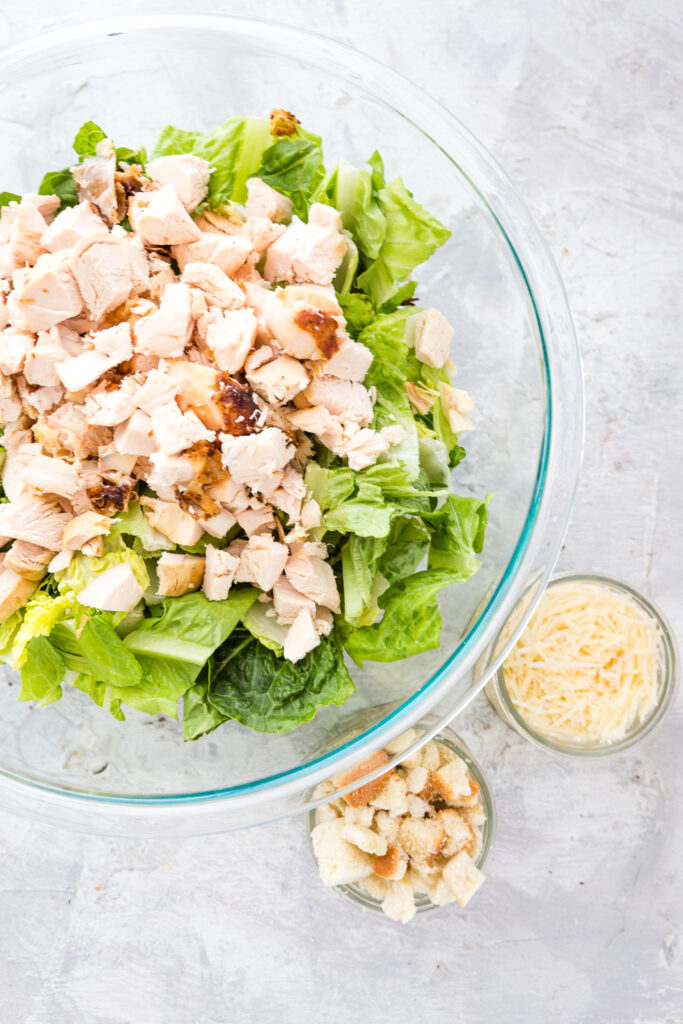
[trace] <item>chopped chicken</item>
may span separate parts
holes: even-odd
[[[191,302],[190,290],[185,283],[173,283],[166,286],[159,309],[137,320],[134,329],[136,351],[152,355],[166,357],[178,357],[182,355],[192,333]]]
[[[118,206],[115,185],[116,157],[110,144],[103,146],[99,146],[100,152],[83,160],[81,164],[71,168],[71,173],[77,185],[78,196],[81,202],[94,204],[102,216],[110,225],[118,220]]]
[[[179,486],[186,487],[194,481],[196,473],[192,460],[187,456],[167,453],[162,451],[155,451],[148,456],[154,470],[147,476],[148,485],[160,495],[163,489],[169,489],[175,498],[175,488]]]
[[[27,264],[33,265],[44,250],[41,239],[48,226],[45,220],[35,205],[23,199],[15,208],[8,232],[8,256],[14,268],[23,267]]]
[[[272,243],[284,233],[286,229],[284,225],[276,223],[265,217],[249,216],[240,229],[240,234],[249,242],[259,259],[266,251]]]
[[[70,266],[91,318],[97,322],[128,299],[132,293],[144,291],[149,283],[149,271],[146,255],[138,238],[111,234],[107,236],[92,236],[81,240],[73,249],[58,253],[48,258],[55,259],[71,252],[70,263],[67,255],[67,262]],[[81,301],[77,311],[60,316],[59,321],[75,315],[82,307]],[[46,257],[41,257],[36,266],[37,270]]]
[[[213,357],[215,364],[222,370],[230,374],[235,374],[241,370],[255,340],[258,322],[256,317],[251,310],[244,308],[223,311],[211,319],[206,330],[204,344]]]
[[[289,557],[284,570],[292,586],[319,605],[329,608],[332,612],[339,612],[340,608],[339,595],[333,570],[329,563],[318,557],[313,557],[302,554],[297,554]]]
[[[244,286],[248,303],[253,307],[269,331],[286,353],[300,359],[329,359],[338,349],[342,340],[340,333],[343,320],[342,312],[333,290],[312,285],[296,285],[271,291],[255,284],[248,283]]]
[[[112,612],[129,612],[134,609],[143,596],[143,590],[129,565],[124,562],[105,570],[80,592],[78,596],[79,603],[84,606]]]
[[[295,218],[283,235],[271,244],[267,252],[264,274],[266,280],[273,282],[309,282],[322,285],[331,285],[336,270],[344,257],[347,246],[346,240],[340,232],[341,222],[339,214],[331,208],[314,202],[309,211],[309,219],[307,225]],[[336,220],[327,216],[327,210],[336,215]]]
[[[306,609],[301,609],[293,623],[288,630],[284,645],[284,658],[295,663],[320,644],[320,636],[316,630],[314,621],[310,611]]]
[[[74,207],[65,207],[56,217],[44,232],[41,238],[42,247],[52,253],[73,247],[84,238],[108,234],[108,229],[104,222],[93,209],[89,202],[82,202]]]
[[[217,514],[206,519],[199,520],[204,530],[212,536],[218,539],[223,539],[236,523],[235,517],[230,511],[223,509]]]
[[[306,490],[303,478],[292,466],[286,466],[280,485],[273,493],[270,499],[275,506],[287,514],[291,522],[297,521],[300,517],[302,505]]]
[[[177,401],[183,411],[192,410],[209,430],[225,430],[236,435],[250,433],[258,429],[260,412],[255,401],[255,397],[248,387],[211,367],[185,360],[175,360],[167,364],[167,373],[178,385]]]
[[[439,390],[441,405],[450,427],[456,434],[472,430],[473,425],[468,415],[474,406],[474,401],[465,390],[454,388],[443,382],[439,382]]]
[[[241,555],[237,577],[239,581],[255,583],[262,591],[267,592],[271,590],[273,586],[284,570],[289,554],[286,545],[276,542],[270,535],[260,534],[250,537],[248,542]]]
[[[134,403],[141,409],[149,414],[157,408],[167,404],[174,399],[178,391],[178,383],[161,368],[156,368],[149,371],[144,382],[137,392]]]
[[[101,384],[87,396],[84,405],[84,410],[89,422],[93,424],[107,426],[116,426],[130,418],[135,411],[137,404],[137,397],[140,387],[135,377],[124,377],[118,389],[109,387],[107,381]]]
[[[75,552],[71,551],[62,551],[53,557],[48,566],[49,572],[56,573],[65,570],[70,564]]]
[[[287,419],[292,428],[314,434],[320,438],[327,447],[334,451],[344,442],[344,436],[341,424],[324,406],[314,406],[314,407],[297,410],[289,413]]]
[[[62,321],[78,315],[83,309],[83,297],[71,268],[72,250],[65,250],[55,253],[45,253],[39,257],[34,267],[17,271],[14,276],[15,290],[11,293],[12,307],[16,312],[20,322],[16,326],[29,331],[46,330]]]
[[[61,382],[68,391],[73,393],[78,392],[91,385],[110,369],[122,362],[129,360],[133,354],[130,323],[125,322],[92,334],[91,340],[94,347],[55,364],[55,368]]]
[[[349,338],[344,338],[336,352],[324,363],[317,364],[325,376],[338,378],[351,381],[362,382],[368,371],[373,359],[373,354],[366,346]]]
[[[51,549],[45,548],[26,541],[16,540],[5,555],[2,566],[3,570],[11,570],[29,580],[38,581],[43,578],[54,553]]]
[[[58,210],[61,204],[61,199],[55,195],[43,195],[34,192],[27,193],[22,197],[24,202],[29,202],[35,206],[44,218],[47,224],[51,223],[57,210]]]
[[[320,506],[315,499],[310,499],[303,503],[301,510],[301,524],[306,529],[313,529],[320,526],[322,517]]]
[[[247,378],[254,391],[270,404],[279,404],[289,402],[309,385],[309,378],[305,369],[299,361],[289,356],[281,356],[260,366],[247,374]]]
[[[372,404],[368,390],[359,382],[339,379],[330,377],[322,377],[312,381],[306,390],[305,395],[312,405],[323,406],[333,415],[343,417],[345,421],[357,422],[364,427],[372,420],[373,414]]]
[[[276,489],[282,479],[282,471],[292,457],[294,450],[285,433],[276,427],[267,427],[259,433],[237,437],[227,434],[221,434],[223,464],[236,482],[249,485],[252,490],[268,496]]]
[[[210,164],[202,158],[189,154],[175,154],[157,158],[149,162],[145,169],[150,178],[162,186],[171,186],[187,211],[191,212],[206,198],[211,170]]]
[[[185,268],[188,263],[199,262],[215,264],[227,275],[231,276],[241,267],[254,252],[254,247],[248,238],[238,235],[225,235],[213,233],[203,233],[199,239],[190,243],[173,247],[173,255],[181,271]]]
[[[452,328],[441,312],[434,307],[417,314],[415,325],[415,353],[418,359],[429,366],[436,368],[443,367],[448,357],[450,343],[454,333]]]
[[[51,327],[50,331],[40,331],[35,344],[26,356],[23,373],[28,384],[35,386],[51,387],[59,385],[59,377],[55,366],[56,362],[69,358],[70,353],[63,345],[56,329]]]
[[[210,601],[225,600],[228,596],[240,560],[226,550],[222,550],[207,544],[206,549],[206,564],[204,576],[203,589],[205,595]]]
[[[22,483],[40,492],[58,495],[70,499],[79,489],[81,485],[80,475],[76,467],[60,459],[33,452],[27,460],[21,473]]]
[[[350,468],[357,471],[364,469],[375,463],[379,457],[387,453],[390,447],[401,442],[406,434],[400,424],[383,428],[377,433],[367,428],[362,429],[349,440],[343,443],[338,449],[338,453],[346,457]]]
[[[246,181],[247,192],[246,213],[247,217],[267,218],[271,221],[279,223],[285,223],[291,220],[293,209],[292,201],[287,197],[283,195],[258,178],[251,178]]]
[[[262,508],[256,509],[249,509],[235,512],[236,520],[248,537],[258,533],[269,532],[275,528],[275,520],[272,511],[267,505]]]
[[[54,433],[57,444],[71,452],[79,459],[97,456],[99,447],[112,441],[112,433],[109,428],[93,425],[88,422],[81,407],[68,403],[64,403],[48,416],[45,422],[46,428],[44,446],[48,446],[47,438],[49,433]],[[33,428],[37,441],[36,427]]]
[[[159,584],[157,592],[158,596],[180,596],[198,590],[202,584],[206,561],[204,557],[185,554],[179,554],[164,552],[157,563],[157,571]]]
[[[150,524],[166,536],[176,544],[186,547],[191,546],[199,541],[203,532],[201,525],[175,503],[143,496],[140,501],[145,516]]]
[[[278,620],[281,623],[291,625],[303,609],[314,615],[316,606],[313,600],[297,590],[284,574],[275,583],[273,587],[273,601]]]
[[[118,452],[125,455],[148,456],[156,451],[156,443],[154,438],[151,417],[141,410],[137,408],[129,419],[118,426],[114,432],[114,444]]]
[[[130,200],[128,206],[128,216],[134,231],[145,244],[152,246],[179,245],[198,240],[201,236],[201,232],[189,215],[172,186],[168,185],[153,191],[138,192]]]
[[[198,441],[211,441],[215,439],[214,432],[206,429],[196,414],[192,411],[182,412],[174,400],[167,405],[162,406],[154,410],[151,415],[153,433],[157,445],[162,452],[172,455],[190,447]]]
[[[81,550],[86,543],[94,538],[103,536],[109,533],[112,523],[108,517],[93,510],[89,510],[78,515],[69,522],[64,531],[62,543],[63,550]]]
[[[64,513],[55,499],[23,493],[16,500],[0,505],[0,535],[26,541],[57,552],[61,548],[64,529],[72,517],[69,513]]]
[[[33,334],[18,331],[12,327],[8,327],[0,332],[0,372],[9,375],[21,372],[27,356],[30,352],[34,344]]]
[[[238,309],[245,305],[244,293],[218,266],[212,263],[195,261],[186,264],[182,272],[181,278],[184,283],[202,291],[209,306],[216,306],[222,309]]]
[[[24,606],[37,587],[37,582],[8,569],[3,568],[0,572],[0,622],[4,622],[16,611]]]
[[[30,485],[26,480],[24,475],[34,458],[41,453],[41,444],[26,442],[12,448],[7,448],[2,471],[2,488],[10,501],[14,500],[27,490]],[[4,447],[5,437],[3,436],[2,440]]]

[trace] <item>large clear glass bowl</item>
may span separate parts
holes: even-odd
[[[536,582],[539,596],[555,562],[566,528],[579,468],[583,425],[580,363],[570,313],[556,267],[530,215],[501,171],[469,132],[440,105],[391,70],[340,44],[283,26],[217,17],[154,16],[95,23],[42,37],[5,52],[0,63],[0,188],[21,193],[36,188],[45,171],[70,164],[73,135],[84,120],[94,119],[121,145],[151,144],[164,123],[204,130],[235,114],[265,114],[275,106],[294,111],[308,128],[322,135],[329,164],[341,157],[360,164],[378,147],[390,176],[401,175],[416,197],[452,229],[452,240],[418,273],[420,302],[440,308],[455,327],[452,357],[458,368],[458,384],[476,397],[475,432],[466,436],[468,456],[454,474],[460,493],[495,493],[481,571],[470,581],[444,592],[441,648],[404,662],[352,669],[357,693],[341,708],[324,709],[311,723],[283,736],[256,735],[232,722],[193,744],[184,745],[178,724],[133,713],[121,724],[76,691],[44,710],[20,704],[9,672],[0,690],[0,806],[70,827],[117,834],[176,835],[218,831],[252,824],[310,807],[309,795],[316,782],[355,762],[430,712],[437,731],[471,700],[504,657],[507,648],[493,652],[492,643],[523,592]]]

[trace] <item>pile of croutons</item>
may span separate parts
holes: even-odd
[[[456,900],[464,907],[485,880],[476,863],[482,844],[482,828],[487,820],[477,784],[463,759],[447,745],[433,739],[391,770],[317,809],[317,824],[311,834],[323,884],[330,886],[356,884],[379,901],[386,916],[406,924],[416,913],[415,894],[425,893],[436,906]],[[420,734],[411,729],[352,769],[318,785],[313,795],[323,797],[366,775],[412,745]]]

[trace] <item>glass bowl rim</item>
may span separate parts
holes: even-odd
[[[562,583],[574,581],[603,584],[624,595],[634,599],[655,622],[658,628],[660,658],[658,674],[663,673],[656,705],[648,716],[636,726],[635,730],[618,742],[611,744],[568,744],[544,735],[531,727],[516,709],[505,686],[503,662],[491,678],[497,697],[513,720],[513,727],[533,744],[554,755],[571,758],[584,758],[607,757],[621,753],[648,737],[660,725],[677,692],[679,683],[679,652],[675,634],[666,616],[654,602],[629,582],[610,574],[597,571],[566,571],[553,575],[542,593]]]
[[[477,617],[454,651],[417,691],[379,722],[327,754],[308,760],[305,764],[249,782],[191,793],[125,794],[88,792],[82,789],[38,781],[7,770],[0,770],[0,777],[8,784],[18,783],[53,798],[79,801],[122,810],[175,808],[223,800],[242,800],[247,797],[271,799],[292,791],[358,759],[377,744],[378,733],[386,741],[408,727],[416,711],[428,712],[449,687],[455,670],[477,646],[513,585],[536,528],[547,481],[554,422],[551,383],[551,362],[540,312],[524,263],[487,196],[447,150],[407,114],[395,110],[419,131],[426,142],[438,147],[484,203],[518,269],[520,289],[526,290],[538,331],[546,405],[546,419],[533,489],[524,523],[508,563]],[[488,173],[506,186],[515,204],[516,212],[542,252],[545,272],[553,276],[570,336],[570,357],[581,381],[580,356],[564,287],[550,251],[529,211],[499,165],[467,127],[438,101],[404,76],[359,50],[318,33],[271,21],[219,15],[154,14],[103,18],[41,34],[2,50],[1,78],[21,69],[21,62],[74,43],[150,30],[211,30],[229,34],[302,43],[314,39],[318,47],[318,63],[324,50],[337,57],[348,73],[363,72],[361,89],[390,105],[397,92],[417,107],[424,106],[432,117],[437,117],[444,134],[456,139],[463,151],[483,162]],[[582,445],[577,444],[569,474],[572,478],[569,499],[554,534],[551,556],[541,577],[547,580],[566,531],[578,480]],[[484,677],[464,695],[449,719],[459,713],[485,685]],[[583,392],[580,384],[576,419],[583,425]],[[533,612],[532,600],[527,617]]]
[[[474,863],[481,871],[487,862],[496,838],[498,819],[495,799],[488,777],[479,761],[459,734],[451,726],[444,726],[427,741],[443,742],[457,753],[466,763],[479,785],[483,804],[487,814],[481,850]],[[392,925],[400,924],[382,914],[381,900],[361,890],[357,884],[352,883],[328,887],[363,910],[380,913]],[[425,893],[415,897],[417,914],[458,908],[457,900],[443,905],[434,904]],[[308,848],[316,868],[318,864],[313,850],[311,833],[316,824],[317,809],[326,801],[320,801],[305,813],[305,826]],[[419,722],[412,728],[419,729],[421,723]],[[333,794],[331,799],[338,799],[337,795]],[[409,755],[407,750],[402,756]],[[459,906],[460,911],[467,909]]]

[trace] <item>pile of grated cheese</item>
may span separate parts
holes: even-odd
[[[658,654],[658,625],[635,601],[605,585],[569,580],[549,588],[517,644],[503,665],[506,689],[517,711],[534,730],[558,741],[612,743],[623,740],[637,720],[644,720],[654,708],[657,700]]]

